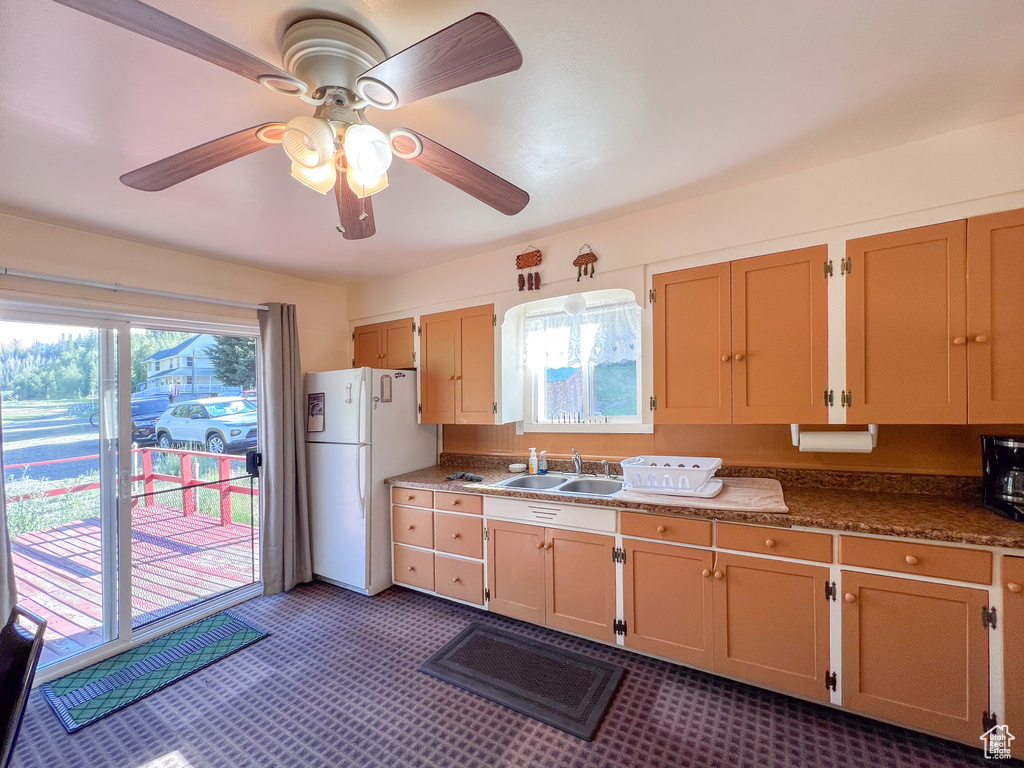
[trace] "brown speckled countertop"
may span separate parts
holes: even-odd
[[[1016,523],[985,510],[968,490],[978,479],[947,478],[940,482],[947,495],[920,493],[920,477],[863,473],[815,473],[789,470],[723,470],[720,475],[777,477],[782,483],[789,514],[703,509],[693,503],[667,504],[661,496],[656,503],[641,503],[608,497],[578,497],[499,487],[494,485],[514,475],[507,471],[508,457],[456,457],[444,455],[441,464],[388,479],[389,484],[428,489],[580,504],[628,509],[651,514],[681,516],[785,526],[794,526],[1024,549],[1024,523]],[[446,480],[456,470],[473,472],[485,478],[480,484]],[[597,468],[588,462],[583,470],[594,473]],[[552,466],[550,471],[566,471],[563,467]],[[863,490],[873,484],[883,490]],[[914,492],[893,492],[897,489]]]

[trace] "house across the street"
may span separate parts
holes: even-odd
[[[145,360],[147,381],[139,385],[136,394],[154,395],[167,394],[174,399],[190,399],[220,394],[225,395],[240,395],[240,388],[224,386],[217,377],[209,353],[214,344],[214,337],[209,334],[197,334],[173,347],[158,351]]]

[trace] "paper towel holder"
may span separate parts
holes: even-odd
[[[800,424],[791,424],[791,438],[793,446],[799,448],[800,442]],[[872,449],[877,447],[878,433],[878,424],[867,424],[867,432],[871,435]]]

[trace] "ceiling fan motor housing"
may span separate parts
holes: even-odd
[[[282,46],[283,64],[288,71],[309,85],[310,93],[322,87],[342,87],[354,92],[356,78],[385,59],[386,55],[379,45],[366,34],[352,26],[339,21],[327,19],[310,19],[294,23],[285,33]]]

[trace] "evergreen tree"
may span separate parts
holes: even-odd
[[[213,344],[208,353],[213,365],[216,377],[226,386],[239,387],[243,390],[253,389],[256,385],[256,354],[255,337],[216,336]]]

